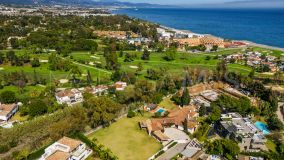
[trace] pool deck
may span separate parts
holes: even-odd
[[[256,121],[254,125],[261,131],[263,131],[261,132],[265,135],[270,134],[270,130],[268,129],[266,124],[262,122],[258,121],[257,122]]]

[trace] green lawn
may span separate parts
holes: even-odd
[[[138,127],[138,122],[147,118],[148,117],[144,117],[138,116],[131,119],[123,118],[119,120],[108,128],[102,129],[89,136],[90,139],[97,138],[99,142],[109,149],[117,156],[122,160],[144,160],[150,157],[159,150],[162,146],[158,141],[148,135],[145,130],[140,130],[139,125]]]
[[[272,141],[268,139],[266,143],[266,147],[270,150],[274,152],[276,151],[276,144]]]
[[[164,98],[162,102],[160,102],[159,106],[169,110],[172,110],[178,107],[169,99],[171,98],[165,98],[165,100]]]
[[[253,47],[253,50],[256,51],[257,51],[261,53],[274,56],[279,57],[283,57],[284,56],[284,52],[283,51],[275,50],[268,49],[259,47]]]
[[[14,86],[5,86],[4,88],[0,90],[0,94],[1,93],[5,91],[11,91],[15,92],[17,97],[34,97],[40,94],[45,88],[41,86],[28,86],[24,87],[23,91],[21,93],[18,87]]]
[[[148,61],[141,60],[142,52],[134,51],[126,51],[123,53],[129,53],[133,55],[136,55],[132,62],[124,62],[125,57],[118,57],[118,60],[121,65],[121,69],[124,71],[130,71],[135,72],[138,64],[141,63],[143,67],[142,76],[143,77],[146,75],[147,69],[157,69],[162,67],[167,68],[169,73],[175,74],[177,73],[181,73],[184,67],[198,68],[203,69],[215,69],[217,64],[220,60],[216,59],[216,55],[232,54],[242,50],[239,49],[232,49],[228,50],[222,50],[217,52],[211,53],[184,53],[178,52],[175,57],[175,60],[171,61],[167,61],[163,59],[165,53],[160,53],[152,52],[150,56],[150,60]],[[91,62],[95,64],[98,63],[104,66],[105,60],[101,51],[96,54],[92,55],[87,52],[72,52],[72,56],[74,60],[79,61],[86,63]],[[237,64],[229,64],[229,70],[239,72],[243,74],[248,74],[251,70],[251,68],[243,65]],[[207,58],[210,57],[210,59]]]

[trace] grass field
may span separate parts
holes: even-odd
[[[99,142],[109,149],[117,156],[122,160],[144,160],[150,157],[159,150],[162,146],[158,141],[148,135],[145,130],[140,130],[138,123],[140,121],[146,119],[146,117],[137,116],[131,119],[123,118],[119,120],[108,128],[102,129],[89,136],[90,139],[97,138]]]
[[[177,105],[176,105],[171,101],[169,97],[164,99],[162,100],[164,101],[160,102],[159,106],[164,108],[170,110],[177,108]]]
[[[141,60],[142,52],[134,51],[127,51],[123,53],[128,53],[132,55],[135,55],[132,62],[124,62],[124,56],[117,59],[121,65],[121,69],[124,71],[129,71],[136,72],[135,66],[136,68],[139,63],[143,65],[142,77],[146,75],[147,69],[157,69],[162,67],[167,68],[169,73],[175,74],[177,73],[181,73],[184,67],[196,68],[205,69],[215,69],[217,64],[220,60],[216,58],[217,55],[232,54],[242,50],[238,49],[232,49],[228,50],[222,50],[217,52],[211,53],[184,53],[178,52],[175,57],[175,60],[171,61],[167,61],[163,59],[165,53],[151,53],[149,61]],[[105,60],[101,51],[96,54],[92,55],[87,52],[73,52],[72,55],[73,59],[77,61],[85,61],[86,64],[90,62],[95,64],[98,63],[102,65],[105,65]],[[237,72],[244,74],[248,74],[251,70],[251,68],[243,65],[237,64],[229,64],[229,70]]]

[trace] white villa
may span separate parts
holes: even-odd
[[[45,153],[43,154],[39,160],[85,160],[92,152],[92,150],[88,149],[85,143],[82,142],[78,140],[72,139],[67,137],[63,137],[63,138],[52,144],[52,145],[45,149]]]
[[[12,104],[1,104],[0,102],[0,121],[7,121],[18,111],[19,107],[16,103]]]
[[[55,96],[57,100],[58,103],[61,104],[66,104],[71,105],[82,102],[83,100],[83,96],[81,92],[77,89],[65,89],[67,90],[63,90],[56,93]]]

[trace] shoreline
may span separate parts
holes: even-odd
[[[149,21],[145,19],[141,19],[150,23],[153,23],[158,25],[162,28],[167,29],[171,31],[177,31],[181,32],[190,33],[198,35],[208,35],[224,39],[227,39],[219,36],[218,36],[210,34],[204,33],[197,33],[190,31],[192,30],[185,29],[187,30],[181,29],[179,29],[163,25],[160,24],[156,22]],[[247,40],[243,40],[229,39],[233,41],[238,41],[246,43],[248,43],[248,46],[252,46],[256,47],[265,48],[273,50],[283,51],[284,53],[284,46],[283,48],[281,47],[273,46],[265,44],[262,44]],[[140,19],[142,18],[126,15],[132,18],[136,18]],[[112,13],[114,15],[122,15],[124,14]],[[120,9],[115,9],[117,10],[124,9],[126,8],[118,8]]]

